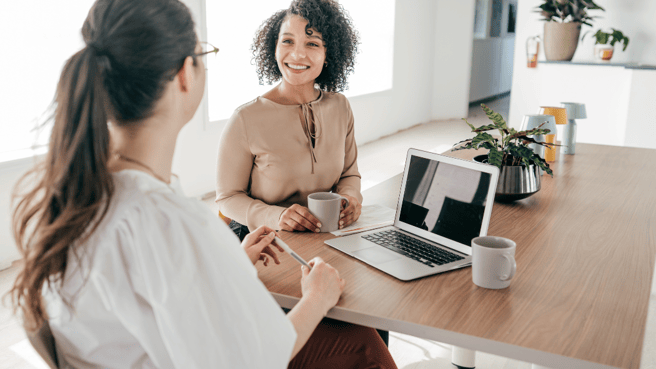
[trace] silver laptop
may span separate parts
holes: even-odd
[[[471,240],[476,237],[487,235],[499,173],[498,167],[445,156],[410,148],[407,155],[400,194],[393,225],[362,233],[327,240],[325,243],[378,269],[401,280],[410,280],[456,269],[471,265]]]

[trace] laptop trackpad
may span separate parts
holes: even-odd
[[[377,247],[372,247],[352,252],[350,253],[358,258],[371,264],[379,264],[398,259],[402,257],[402,256],[391,251]]]

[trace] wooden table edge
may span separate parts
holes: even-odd
[[[603,369],[616,369],[616,367],[605,365],[522,347],[514,345],[445,330],[402,321],[384,318],[358,312],[337,306],[328,311],[327,317],[341,321],[373,328],[391,331],[409,335],[419,338],[431,340],[472,350],[484,352],[494,355],[553,368],[580,368]],[[283,308],[292,309],[300,299],[298,298],[276,293],[271,293],[278,304]]]

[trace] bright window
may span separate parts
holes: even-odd
[[[16,156],[20,157],[20,152],[33,147],[46,144],[50,132],[42,132],[38,138],[33,128],[47,117],[47,110],[53,100],[58,80],[66,60],[73,54],[84,46],[80,31],[83,23],[93,2],[92,0],[69,0],[63,1],[41,0],[26,1],[3,1],[0,6],[0,44],[3,50],[3,56],[0,60],[0,70],[2,70],[2,82],[0,86],[0,101],[2,101],[2,114],[0,118],[0,162],[4,158],[8,160]]]
[[[271,89],[271,85],[259,86],[255,66],[251,63],[252,55],[250,48],[257,29],[265,20],[278,10],[287,8],[291,0],[253,0],[246,2],[206,1],[207,40],[221,49],[217,57],[208,57],[208,85],[209,119],[214,121],[228,118],[236,108]],[[360,51],[356,58],[355,72],[349,76],[349,89],[343,93],[347,96],[354,96],[386,90],[392,88],[392,72],[394,24],[394,0],[380,0],[376,2],[376,12],[372,11],[370,2],[359,0],[341,0],[340,4],[348,11],[360,36]]]

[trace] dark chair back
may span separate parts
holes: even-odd
[[[55,342],[47,320],[35,331],[25,330],[28,339],[37,352],[51,369],[59,369],[55,346]]]

